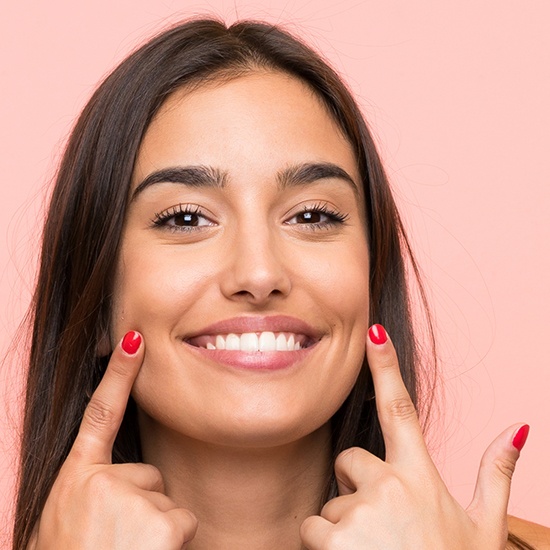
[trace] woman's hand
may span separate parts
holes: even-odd
[[[155,467],[145,464],[111,464],[112,447],[123,417],[132,386],[142,364],[144,352],[140,333],[129,332],[114,351],[103,378],[88,404],[75,442],[51,490],[30,546],[32,550],[76,549],[81,550],[115,549],[180,550],[193,538],[197,527],[197,520],[189,511],[179,508],[165,495],[161,474]]]
[[[301,526],[301,537],[308,550],[390,550],[420,548],[424,550],[500,550],[505,548],[507,536],[507,509],[512,473],[528,432],[528,426],[518,425],[510,427],[497,437],[484,453],[479,471],[474,497],[468,508],[464,510],[449,493],[428,453],[414,407],[401,377],[394,347],[381,326],[376,325],[369,330],[367,342],[367,356],[374,382],[377,408],[386,447],[386,462],[362,449],[353,447],[341,453],[337,459],[335,469],[340,494],[323,507],[321,515],[308,517]]]

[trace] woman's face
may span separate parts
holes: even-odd
[[[241,446],[267,446],[295,441],[325,424],[346,398],[355,381],[363,359],[368,319],[369,260],[364,225],[363,192],[352,148],[317,97],[301,81],[280,73],[259,72],[174,93],[164,104],[149,127],[139,151],[117,269],[112,327],[113,343],[131,328],[144,334],[145,359],[133,391],[144,425],[159,431],[165,428],[205,442]]]

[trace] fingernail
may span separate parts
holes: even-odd
[[[521,451],[525,444],[529,433],[530,426],[526,424],[519,428],[514,437],[512,443],[515,448],[519,451]]]
[[[138,332],[134,331],[129,331],[122,340],[121,345],[122,349],[129,355],[134,355],[138,350],[141,344],[142,338]]]
[[[383,326],[378,324],[374,324],[376,325],[371,326],[369,330],[369,337],[371,341],[375,344],[380,345],[384,344],[387,340],[387,334]]]

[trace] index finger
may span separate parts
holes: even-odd
[[[415,407],[404,383],[399,367],[397,355],[394,347],[384,328],[380,325],[374,325],[369,329],[366,348],[368,362],[373,379],[377,410],[386,447],[386,462],[393,462],[409,460],[413,457],[426,456],[427,452],[421,428],[418,419]]]
[[[110,464],[112,459],[112,448],[123,418],[132,387],[139,371],[143,360],[143,354],[142,337],[138,332],[130,331],[122,339],[113,352],[106,370],[102,379],[92,396],[85,410],[79,431],[70,454],[74,458],[89,464]]]

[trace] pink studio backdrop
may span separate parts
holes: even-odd
[[[424,272],[437,322],[442,363],[440,385],[445,400],[430,437],[434,455],[452,493],[466,505],[473,489],[479,459],[489,441],[511,423],[527,420],[533,428],[514,477],[510,513],[550,525],[550,478],[548,472],[550,405],[550,370],[547,355],[550,302],[550,189],[548,159],[550,116],[550,35],[547,24],[550,13],[548,1],[487,0],[483,2],[420,0],[325,1],[279,0],[257,2],[213,0],[201,2],[142,0],[99,0],[84,2],[23,0],[4,4],[0,24],[1,77],[0,124],[1,165],[0,204],[0,346],[4,354],[29,299],[45,192],[65,137],[75,117],[101,77],[138,43],[170,22],[199,13],[214,13],[229,21],[247,16],[285,23],[322,51],[344,76],[359,99],[377,137]],[[0,373],[0,514],[9,515],[14,459],[14,422],[19,389],[17,356],[12,355]]]

